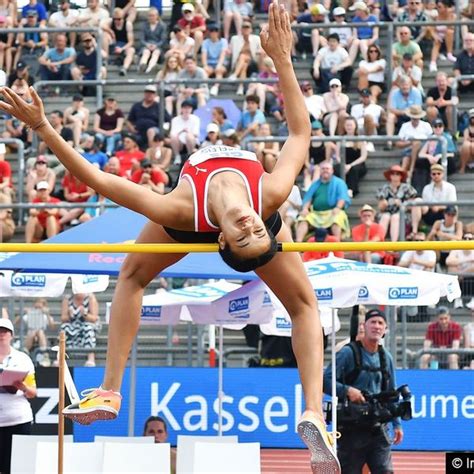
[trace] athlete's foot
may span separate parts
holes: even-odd
[[[86,396],[77,403],[74,403],[63,409],[62,414],[73,421],[77,422],[84,425],[88,425],[94,421],[115,419],[118,415],[120,409],[122,397],[120,393],[109,390],[104,390],[100,388],[84,390],[80,396]]]
[[[298,424],[298,434],[311,452],[311,466],[313,474],[340,474],[341,470],[333,442],[332,436],[327,432],[326,425],[322,416],[310,411],[305,411],[302,416]]]

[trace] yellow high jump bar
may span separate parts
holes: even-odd
[[[139,243],[90,243],[56,244],[35,243],[31,244],[23,243],[0,243],[0,252],[50,253],[174,253],[178,254],[189,253],[217,252],[218,244],[208,244],[196,243],[192,244],[170,243],[143,244]],[[429,241],[419,242],[405,241],[403,242],[366,242],[310,243],[306,242],[302,243],[284,242],[279,245],[279,251],[288,252],[320,251],[327,252],[344,251],[342,252],[385,251],[428,250],[474,250],[474,241]]]

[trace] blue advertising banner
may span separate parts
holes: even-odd
[[[230,435],[238,435],[241,442],[260,442],[262,447],[299,448],[304,447],[296,433],[296,425],[304,406],[301,386],[296,369],[224,369],[223,433]],[[474,415],[474,378],[470,371],[399,370],[397,374],[397,385],[408,384],[413,394],[413,421],[403,423],[405,439],[398,449],[409,450],[459,450],[474,451],[474,438],[472,434]],[[163,416],[169,423],[169,441],[175,445],[177,434],[217,435],[217,370],[202,368],[137,368],[137,398],[135,418],[135,436],[142,435],[144,422],[149,415]],[[127,436],[129,375],[127,369],[124,379],[122,392],[124,399],[119,418],[113,421],[99,422],[86,427],[74,424],[75,441],[92,441],[95,435]],[[75,368],[74,377],[78,390],[101,385],[103,368]]]

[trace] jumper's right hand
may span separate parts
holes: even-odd
[[[293,37],[290,22],[289,15],[283,4],[280,4],[278,0],[273,0],[269,7],[269,14],[268,23],[263,26],[260,34],[261,44],[265,52],[275,61],[291,58],[291,53]]]
[[[366,401],[361,391],[358,389],[354,387],[349,387],[347,391],[347,396],[351,402],[356,403],[363,403]]]
[[[35,89],[30,87],[32,102],[28,103],[19,96],[11,89],[7,87],[0,88],[0,93],[3,97],[3,100],[0,100],[0,110],[14,116],[22,122],[26,123],[31,129],[35,130],[47,123],[43,104]]]

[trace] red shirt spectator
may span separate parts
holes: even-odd
[[[432,342],[432,346],[437,348],[444,347],[448,348],[453,346],[453,341],[461,339],[462,334],[462,330],[461,326],[457,323],[453,321],[449,321],[445,324],[442,325],[439,321],[431,323],[428,326],[426,334],[426,339]]]
[[[331,242],[329,243],[340,242],[335,236],[329,235],[325,229],[317,228],[315,231],[315,236],[311,237],[306,241],[311,242]],[[305,251],[302,257],[304,262],[325,258],[329,256],[330,251]],[[338,251],[333,252],[335,257],[344,258],[344,252]]]
[[[80,181],[76,178],[69,172],[66,173],[62,181],[62,186],[64,190],[65,197],[68,202],[83,202],[87,201],[91,194],[86,184]]]
[[[0,183],[3,183],[6,179],[7,178],[9,182],[8,186],[12,187],[11,176],[11,168],[10,164],[6,161],[1,160],[0,163]]]
[[[360,223],[352,228],[352,240],[355,242],[362,242],[366,241],[373,242],[383,242],[385,237],[384,227],[374,221],[375,217],[375,210],[370,205],[366,204],[359,211]],[[385,255],[385,251],[378,251],[371,254],[378,254],[381,260]],[[378,261],[370,260],[366,263],[378,263]],[[360,257],[364,253],[356,253]]]
[[[133,166],[134,170],[138,167],[138,163],[142,161],[145,157],[145,153],[140,150],[138,146],[137,139],[134,135],[130,134],[126,134],[123,139],[123,150],[118,151],[114,154],[118,159],[120,163],[120,168],[122,173],[127,176],[130,176],[130,171]]]
[[[45,229],[46,229],[47,225],[47,219],[50,214],[45,210],[38,210],[37,218],[40,225]],[[61,201],[60,199],[50,196],[45,200],[38,197],[37,197],[33,199],[32,203],[60,203]],[[53,217],[55,217],[58,222],[60,218],[60,217],[59,213],[58,213]]]
[[[151,181],[156,185],[160,184],[161,183],[166,184],[166,181],[162,174],[163,173],[158,170],[145,170],[144,168],[140,168],[134,172],[133,173],[130,179],[135,183],[139,184],[141,180],[142,176],[145,172],[149,173],[151,177]]]

